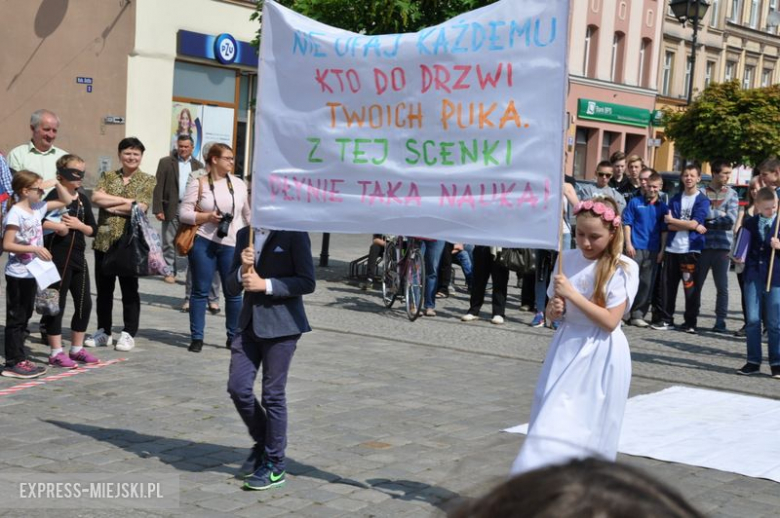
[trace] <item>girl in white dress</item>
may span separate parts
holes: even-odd
[[[548,321],[561,320],[562,324],[556,332],[545,360],[535,392],[527,437],[511,469],[512,475],[580,458],[593,457],[615,461],[620,431],[631,378],[631,363],[627,340],[621,329],[622,318],[629,312],[638,287],[638,267],[634,261],[623,255],[623,230],[615,201],[607,196],[578,203],[575,207],[577,249],[562,252],[563,273],[555,276],[548,289],[549,302],[546,309]]]

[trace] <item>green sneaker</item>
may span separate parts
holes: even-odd
[[[286,480],[286,472],[283,470],[277,472],[271,462],[267,462],[256,470],[245,482],[243,488],[249,490],[265,490],[280,486],[284,484]]]

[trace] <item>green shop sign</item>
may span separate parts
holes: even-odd
[[[628,106],[602,102],[585,99],[579,99],[578,112],[578,118],[641,127],[646,127],[650,124],[651,118],[651,114],[650,110]]]

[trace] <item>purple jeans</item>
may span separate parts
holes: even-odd
[[[245,330],[234,337],[231,349],[231,360],[229,370],[228,391],[239,414],[248,428],[249,433],[257,445],[264,448],[266,458],[279,470],[285,470],[285,451],[287,439],[287,425],[286,384],[289,369],[300,335],[289,336],[272,339],[262,339],[255,337],[250,324]],[[255,397],[253,390],[258,371],[262,367],[262,391],[260,401]]]

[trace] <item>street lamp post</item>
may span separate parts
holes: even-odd
[[[687,104],[690,105],[692,100],[697,48],[697,43],[699,23],[705,15],[711,3],[706,0],[670,0],[669,5],[674,15],[683,26],[690,20],[693,25],[692,47],[691,60],[691,70],[689,80],[687,96]]]

